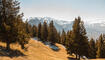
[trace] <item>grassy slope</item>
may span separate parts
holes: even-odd
[[[98,59],[88,59],[91,60],[105,60],[105,59],[100,59],[102,58]]]
[[[11,48],[14,49],[18,49],[19,50],[27,56],[23,56],[13,57],[12,58],[8,56],[0,56],[0,60],[68,60],[67,56],[68,57],[66,50],[61,46],[63,45],[57,44],[56,44],[60,49],[58,52],[54,51],[47,46],[46,46],[42,43],[38,41],[32,40],[30,40],[28,46],[27,44],[28,50],[29,51],[25,51],[21,50],[19,45],[15,45],[11,44]],[[0,47],[1,45],[5,47],[5,44],[4,43],[0,43]],[[1,52],[2,52],[2,51],[1,50]],[[4,51],[3,50],[3,52],[4,52]]]
[[[17,52],[13,52],[12,51],[13,55],[11,54],[9,54],[13,56],[12,59],[9,55],[8,57],[8,52],[6,52],[4,48],[4,51],[2,47],[1,49],[1,45],[3,47],[5,47],[6,44],[5,43],[1,43],[0,41],[0,60],[70,60],[66,57],[68,57],[67,53],[65,49],[64,47],[63,49],[63,46],[59,44],[56,44],[60,49],[58,52],[54,51],[47,46],[46,46],[42,43],[38,41],[34,40],[30,40],[28,46],[27,44],[28,50],[28,51],[21,50],[20,46],[17,44],[13,45],[15,44],[11,44],[11,49],[16,50],[17,49],[26,56],[22,56],[21,54],[14,54]],[[105,60],[105,59],[88,59],[91,60]],[[76,57],[74,56],[69,56],[72,57]],[[80,59],[83,60],[85,59]]]

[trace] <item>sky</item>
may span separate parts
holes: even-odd
[[[24,17],[28,18],[31,17],[51,17],[56,19],[65,20],[74,20],[76,16],[77,17],[80,16],[83,20],[87,21],[91,21],[102,20],[100,21],[104,20],[105,22],[105,0],[20,0],[21,4],[20,3],[21,9],[20,11],[24,13]]]

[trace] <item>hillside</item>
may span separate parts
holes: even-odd
[[[91,60],[105,60],[105,59],[88,59]]]
[[[9,52],[11,53],[6,52],[5,45],[7,44],[3,43],[0,42],[0,60],[75,60],[72,58],[75,58],[75,56],[71,56],[67,55],[67,53],[65,49],[62,45],[58,44],[55,45],[57,46],[61,49],[59,51],[55,51],[50,48],[42,43],[42,42],[35,40],[32,39],[28,42],[30,43],[25,46],[28,47],[28,51],[26,51],[22,50],[18,44],[11,44],[11,49],[13,49]],[[105,60],[105,59],[87,59],[90,60]],[[83,60],[85,59],[80,59]]]
[[[14,51],[10,51],[13,53],[7,53],[5,50],[1,49],[0,50],[0,60],[68,60],[68,58],[66,57],[68,57],[67,53],[65,49],[62,45],[58,44],[55,44],[61,49],[58,51],[54,51],[50,48],[42,43],[38,41],[34,40],[31,39],[29,42],[28,46],[27,44],[28,50],[29,51],[25,51],[21,50],[19,45],[17,45],[11,44],[11,49],[16,50],[16,49],[20,50],[20,52],[16,51],[12,52]],[[1,46],[5,47],[5,43],[0,43],[0,47]]]

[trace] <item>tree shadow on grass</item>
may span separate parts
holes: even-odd
[[[41,39],[37,38],[33,38],[31,39],[36,40],[41,42],[45,45],[50,47],[48,48],[50,48],[54,51],[56,51],[56,52],[60,50],[60,48],[54,44],[51,44],[51,42],[43,41]]]
[[[70,57],[66,57],[69,59],[67,60],[78,60],[78,59]]]
[[[56,52],[60,50],[60,48],[58,46],[54,45],[50,45],[50,47],[53,51],[57,51]]]
[[[61,49],[59,47],[54,44],[53,44],[50,42],[42,42],[43,44],[49,46],[49,48],[50,48],[54,51],[59,51]]]
[[[23,56],[27,56],[25,55],[21,52],[18,50],[14,50],[10,49],[8,52],[5,47],[0,46],[0,56],[6,56],[11,58],[16,57]]]

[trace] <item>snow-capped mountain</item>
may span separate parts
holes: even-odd
[[[58,20],[53,18],[47,17],[36,17],[32,18],[29,18],[29,19],[28,23],[32,25],[37,25],[37,27],[40,22],[43,23],[45,20],[47,23],[47,24],[51,23],[49,22],[53,20],[54,24],[54,26],[55,26],[57,30],[61,32],[63,28],[67,33],[67,31],[72,29],[73,21],[72,21]],[[101,33],[105,33],[105,22],[93,23],[90,24],[90,22],[85,22],[85,24],[84,22],[87,33],[87,35],[90,39],[92,37],[96,39],[97,37],[98,39],[98,37]]]
[[[48,25],[53,19],[54,25],[58,31],[62,31],[63,28],[66,32],[67,31],[70,30],[72,26],[73,22],[74,21],[70,21],[58,20],[48,17],[39,18],[41,17],[37,17],[33,18],[30,18],[28,22],[29,24],[33,25],[37,25],[37,27],[40,22],[43,23],[45,21],[46,21]]]

